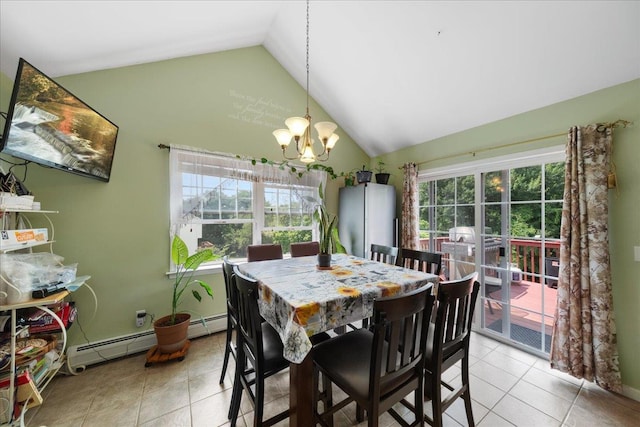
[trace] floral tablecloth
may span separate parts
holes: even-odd
[[[301,363],[312,347],[309,336],[369,317],[373,314],[373,300],[380,297],[391,296],[408,292],[429,283],[435,285],[439,278],[435,275],[416,271],[348,255],[334,254],[332,261],[332,268],[328,270],[318,270],[315,256],[245,263],[239,266],[240,271],[259,282],[259,306],[261,314],[278,332],[284,344],[284,358],[295,363]]]

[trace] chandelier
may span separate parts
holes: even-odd
[[[309,114],[309,0],[307,0],[306,31],[306,113],[304,117],[290,117],[284,121],[288,129],[279,129],[274,131],[273,134],[281,147],[284,158],[288,160],[298,159],[304,163],[311,163],[315,161],[324,161],[328,160],[330,152],[333,148],[340,137],[334,133],[337,127],[336,123],[328,122],[318,122],[314,126],[318,134],[318,138],[322,146],[322,152],[316,155],[313,148],[314,140],[311,136],[311,118]],[[293,157],[288,157],[286,151],[292,139],[295,140],[297,155]]]

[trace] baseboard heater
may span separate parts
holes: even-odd
[[[107,361],[128,355],[146,351],[156,344],[155,334],[153,330],[147,330],[142,332],[89,343],[70,347],[67,352],[68,364],[71,371],[81,371],[88,365],[99,363]],[[189,338],[194,338],[225,330],[227,325],[226,314],[221,314],[204,318],[204,325],[201,318],[191,320],[188,333]]]

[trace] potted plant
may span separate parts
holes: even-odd
[[[385,167],[386,166],[384,162],[383,161],[379,159],[377,167],[375,169],[377,173],[375,174],[376,182],[376,183],[383,184],[387,184],[390,177],[390,173],[386,172]]]
[[[319,242],[318,269],[329,268],[331,264],[331,253],[346,253],[346,250],[340,242],[337,228],[338,222],[337,216],[328,213],[324,204],[323,189],[321,184],[319,190],[319,196],[320,202],[317,206],[314,212],[314,218],[318,225],[319,233]]]
[[[372,173],[371,171],[365,170],[365,165],[363,165],[362,170],[357,171],[356,174],[357,179],[358,183],[367,183],[371,181]]]
[[[344,182],[345,186],[351,186],[355,185],[355,170],[356,172],[355,168],[354,170],[346,172],[341,172],[339,176],[344,177]]]
[[[177,311],[185,291],[193,285],[198,285],[205,290],[207,295],[213,299],[213,293],[210,285],[201,280],[193,279],[193,275],[196,269],[204,262],[216,259],[211,249],[206,248],[189,256],[187,246],[183,240],[176,234],[173,239],[171,253],[172,260],[176,267],[175,280],[174,278],[171,305],[171,314],[160,318],[154,322],[154,329],[158,344],[158,352],[163,353],[174,353],[184,348],[187,338],[188,327],[190,322],[191,314]],[[201,301],[202,297],[197,289],[192,289],[192,294],[196,300]]]

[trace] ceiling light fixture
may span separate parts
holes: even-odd
[[[311,118],[309,114],[309,0],[307,0],[306,31],[306,111],[305,117],[290,117],[284,121],[288,129],[279,129],[274,131],[273,134],[281,147],[284,158],[289,160],[298,159],[302,162],[309,163],[328,160],[330,152],[333,148],[340,137],[334,133],[337,127],[336,123],[328,122],[317,122],[315,126],[320,141],[322,145],[322,152],[316,155],[313,149],[314,141],[311,137],[310,124],[311,126]],[[296,146],[297,156],[293,157],[287,157],[286,150],[290,143],[292,138],[296,141]]]

